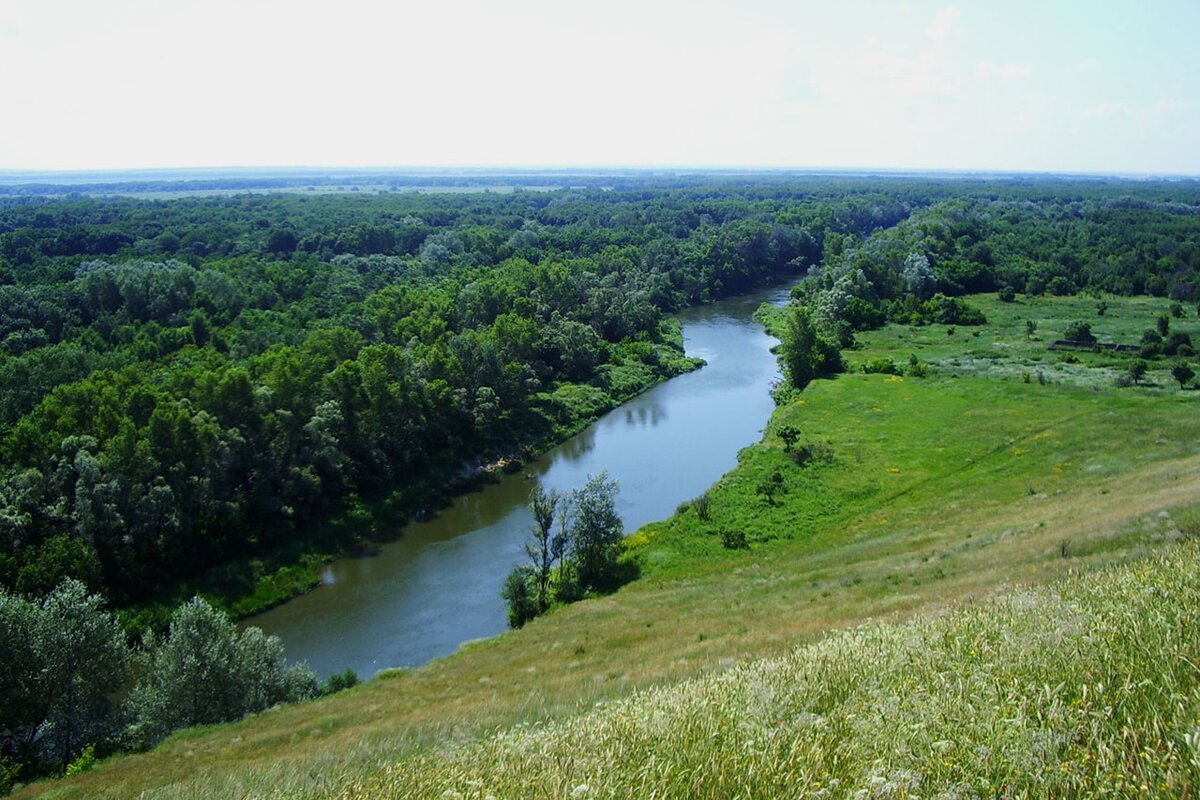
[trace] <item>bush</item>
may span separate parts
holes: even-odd
[[[1091,330],[1090,323],[1076,320],[1068,324],[1064,332],[1064,338],[1070,341],[1088,343],[1095,343],[1096,339]]]
[[[359,683],[357,673],[351,668],[347,668],[344,672],[332,674],[325,683],[323,688],[322,693],[327,695],[336,693],[351,688]]]
[[[95,749],[93,745],[87,745],[82,751],[76,759],[68,765],[65,771],[65,777],[71,777],[85,773],[94,767],[96,763]]]
[[[698,520],[707,521],[710,519],[711,505],[711,496],[706,492],[691,500],[691,504],[696,513]]]
[[[1192,342],[1189,334],[1181,332],[1173,332],[1168,335],[1163,345],[1162,352],[1168,356],[1185,356],[1187,353],[1181,352],[1181,348],[1192,349]]]
[[[883,356],[877,358],[871,359],[862,364],[862,371],[867,374],[886,374],[897,375],[901,374],[901,370],[890,357]]]
[[[178,728],[231,721],[283,702],[294,702],[318,695],[320,683],[306,664],[285,667],[282,642],[254,626],[240,632],[228,615],[198,597],[174,611],[166,637],[159,642],[149,638],[142,678],[131,694],[130,703],[138,719],[129,733],[138,744],[150,745]]]
[[[1015,302],[1016,296],[1016,290],[1010,285],[1002,288],[998,294],[998,298],[1001,302],[1010,303]]]
[[[800,466],[805,466],[811,463],[817,463],[830,464],[834,459],[834,452],[831,443],[827,442],[813,442],[803,444],[796,448],[792,454],[793,461]]]
[[[536,598],[536,592],[533,586],[534,570],[528,565],[522,565],[513,569],[507,577],[500,593],[507,605],[507,620],[510,628],[518,629],[541,613]]]
[[[909,366],[906,374],[911,377],[922,378],[928,377],[931,373],[929,366],[925,363],[920,361],[915,354],[910,354],[909,361]]]
[[[720,532],[723,546],[727,549],[750,549],[745,532],[740,530],[724,529]]]

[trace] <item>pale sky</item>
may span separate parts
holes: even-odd
[[[401,0],[392,3],[346,0],[0,0],[0,169],[70,169],[211,166],[712,166],[1010,170],[1200,174],[1200,0],[1009,0],[942,2],[651,0]]]

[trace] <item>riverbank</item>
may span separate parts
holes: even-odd
[[[408,524],[401,539],[381,545],[370,558],[340,559],[323,569],[323,588],[251,620],[253,624],[282,639],[290,658],[306,660],[321,676],[351,667],[364,677],[394,666],[413,667],[453,651],[465,640],[491,636],[506,630],[507,616],[501,590],[507,571],[527,558],[524,549],[533,521],[527,504],[533,486],[566,493],[582,485],[590,474],[605,471],[618,482],[617,511],[628,531],[671,514],[678,504],[700,493],[736,464],[736,451],[758,440],[772,410],[769,390],[779,371],[770,349],[773,342],[750,317],[760,301],[786,298],[785,288],[774,288],[680,312],[687,350],[710,360],[707,368],[657,385],[514,471],[499,470],[474,490],[454,497],[438,514]]]
[[[1024,318],[1035,316],[1046,339],[1080,311],[1085,300],[1046,299],[1013,308],[993,307],[991,298],[971,298],[990,318],[978,337],[942,326],[894,326],[859,336],[863,349],[849,352],[852,372],[815,383],[792,402],[777,409],[762,441],[744,450],[738,465],[712,487],[707,520],[692,507],[642,528],[627,540],[627,558],[638,559],[643,576],[614,595],[568,606],[515,632],[464,646],[457,654],[312,704],[284,709],[217,729],[182,732],[150,754],[107,762],[94,774],[54,786],[60,797],[129,796],[160,786],[197,797],[289,795],[316,798],[383,782],[399,768],[443,756],[447,747],[487,746],[497,731],[517,737],[518,727],[581,719],[591,709],[663,685],[720,673],[752,659],[787,656],[796,648],[872,618],[895,622],[974,602],[1012,584],[1037,585],[1174,548],[1174,543],[1200,534],[1200,422],[1192,391],[1115,387],[1101,355],[1071,363],[1039,354],[1040,342],[1026,341]],[[1138,299],[1114,302],[1093,327],[1100,336],[1122,336],[1167,302]],[[833,457],[799,464],[775,433],[785,424],[800,427],[803,442],[827,443]],[[884,355],[906,365],[911,353],[930,366],[929,378],[863,373],[858,364]],[[768,503],[755,487],[777,469],[788,489]],[[742,530],[749,548],[726,548],[722,530]],[[1026,360],[1045,369],[1045,381],[1022,379]],[[1090,370],[1092,381],[1066,379],[1074,371]]]

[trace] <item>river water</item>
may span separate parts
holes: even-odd
[[[627,531],[671,515],[680,502],[699,495],[735,465],[738,451],[757,440],[774,407],[768,389],[779,376],[776,360],[768,349],[775,343],[751,317],[763,301],[783,302],[788,294],[785,287],[756,292],[680,312],[686,352],[709,362],[700,370],[675,378],[618,407],[573,438],[480,491],[460,496],[431,520],[407,524],[398,540],[384,545],[376,556],[340,559],[325,568],[321,587],[248,621],[283,640],[289,660],[306,660],[321,677],[351,667],[364,679],[387,667],[416,666],[453,651],[463,642],[506,630],[505,606],[498,593],[509,570],[525,559],[523,547],[534,521],[525,504],[535,484],[565,492],[582,485],[590,474],[605,470],[619,482],[617,507]]]

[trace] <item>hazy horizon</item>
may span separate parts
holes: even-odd
[[[3,0],[0,4],[0,105],[11,111],[0,131],[0,172],[216,169],[437,170],[728,170],[873,172],[1030,173],[1183,177],[1200,175],[1200,85],[1200,53],[1189,41],[1200,25],[1200,4],[1184,0],[1138,3],[943,2],[846,2],[837,7],[781,0],[575,3],[529,0],[380,4],[347,0],[331,11],[315,0],[214,0],[207,2]]]

